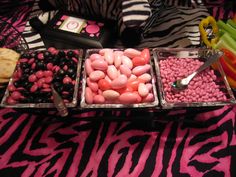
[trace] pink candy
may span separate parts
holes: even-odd
[[[165,97],[166,101],[170,103],[185,102],[202,102],[221,101],[225,101],[226,98],[223,92],[219,90],[219,86],[215,83],[216,77],[213,70],[207,69],[199,74],[193,78],[188,86],[188,88],[181,91],[176,92],[171,88],[171,84],[177,79],[183,78],[187,76],[193,72],[204,63],[196,59],[186,58],[178,58],[170,57],[160,61],[160,70],[163,87],[165,93]]]
[[[154,97],[152,93],[153,92],[152,88],[150,71],[151,67],[149,63],[150,61],[150,54],[148,49],[141,51],[134,49],[130,48],[123,51],[116,51],[112,49],[102,49],[97,53],[92,54],[86,59],[85,64],[85,69],[87,77],[86,82],[85,96],[85,100],[87,104],[104,104],[108,103],[119,104],[130,104],[150,102],[154,101]],[[135,66],[133,60],[135,57]]]

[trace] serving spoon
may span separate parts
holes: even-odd
[[[208,57],[207,58],[206,62],[202,65],[195,71],[193,73],[182,79],[177,80],[172,83],[172,89],[175,90],[179,91],[184,89],[187,88],[188,85],[193,78],[198,74],[207,68],[213,63],[217,61],[223,54],[223,52],[219,51],[214,54],[213,54]]]

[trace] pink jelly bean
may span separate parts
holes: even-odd
[[[137,95],[135,93],[131,92],[126,92],[122,94],[121,94],[119,98],[119,101],[123,104],[132,104],[137,103]]]
[[[63,68],[63,70],[67,71],[68,70],[68,66],[66,65],[64,65]]]
[[[146,61],[146,63],[149,63],[150,61],[150,53],[149,49],[146,48],[142,50],[140,56],[144,58]]]
[[[37,56],[37,57],[39,60],[43,60],[44,58],[43,53],[39,53]]]
[[[62,94],[65,95],[69,95],[71,93],[67,91],[63,91]]]
[[[37,85],[40,89],[42,86],[45,82],[45,78],[42,78],[37,81]]]
[[[91,72],[89,76],[89,77],[91,81],[97,81],[101,79],[105,78],[105,76],[104,72],[97,70],[92,72]]]
[[[35,84],[30,88],[30,92],[34,92],[38,90],[38,88],[37,84]]]
[[[106,48],[99,50],[99,54],[103,56],[104,56],[106,51],[110,50],[112,49]]]
[[[44,70],[43,75],[46,77],[53,76],[53,72],[49,70],[45,71]]]
[[[95,95],[93,99],[94,103],[97,104],[103,104],[105,102],[105,98],[101,95]]]
[[[72,57],[72,60],[77,64],[78,63],[78,59],[74,57]]]
[[[66,84],[68,84],[72,82],[72,80],[69,76],[65,76],[63,79],[63,83]],[[45,80],[46,82],[46,79]]]
[[[31,82],[35,82],[37,79],[36,75],[32,74],[28,77],[28,81]]]
[[[28,62],[28,59],[27,58],[23,58],[19,60],[22,64],[23,63]]]
[[[151,93],[150,93],[145,97],[144,97],[142,101],[145,102],[153,102],[154,100],[154,95]]]
[[[86,79],[88,87],[94,92],[97,92],[98,90],[98,84],[95,82],[93,82],[89,79],[91,78],[88,78]]]
[[[34,74],[38,77],[36,78],[40,78],[44,77],[44,72],[41,70],[38,71]]]
[[[136,56],[140,56],[141,52],[139,50],[131,48],[126,49],[124,51],[124,55],[130,58],[132,58]]]
[[[148,95],[149,91],[145,84],[144,83],[140,83],[138,87],[138,92],[140,96],[144,97]]]
[[[28,60],[29,65],[30,64],[34,63],[35,59],[33,58],[32,58]]]
[[[92,90],[88,87],[86,87],[85,92],[85,100],[87,104],[92,104],[93,102],[93,94]]]
[[[122,64],[126,65],[128,67],[130,68],[128,69],[132,69],[133,68],[133,64],[131,59],[130,58],[126,56],[122,56]]]
[[[104,57],[99,54],[95,53],[91,55],[89,56],[91,57],[89,57],[91,61],[100,60],[104,60]]]
[[[107,50],[106,50],[104,55],[105,61],[107,61],[108,64],[111,65],[114,63],[114,57],[113,50],[111,49]]]
[[[45,78],[45,83],[51,83],[53,79],[53,77],[52,76],[48,76],[46,77]]]
[[[102,70],[103,71],[107,70],[108,66],[107,62],[104,60],[96,60],[92,62],[91,65],[92,68],[98,70]]]
[[[106,75],[104,79],[110,83],[113,81]]]
[[[148,64],[142,66],[138,66],[134,68],[133,67],[132,73],[137,76],[139,76],[143,74],[148,72],[150,70],[151,66]]]
[[[46,92],[51,92],[51,88],[44,88],[39,91]]]
[[[16,87],[12,84],[11,83],[8,87],[8,90],[11,91],[11,92],[16,90]]]
[[[54,55],[56,55],[58,52],[58,50],[53,47],[49,47],[51,48],[48,48],[48,51]]]
[[[152,91],[153,85],[151,83],[147,83],[146,86],[150,93]]]
[[[21,98],[22,96],[20,92],[19,91],[15,91],[11,93],[11,97],[15,100],[17,100]]]
[[[85,64],[85,70],[88,76],[89,75],[90,75],[94,70],[91,65],[91,60],[90,59],[86,59]]]
[[[145,73],[141,75],[137,78],[143,80],[145,83],[150,82],[152,77],[151,76],[150,74],[146,73]]]
[[[11,105],[13,105],[17,103],[18,102],[11,97],[8,97],[7,99],[7,103]]]
[[[107,91],[103,91],[103,97],[107,100],[115,100],[121,95],[119,93],[113,90],[105,90]]]
[[[142,102],[142,98],[137,91],[132,92],[136,95],[137,99],[136,103],[138,103]]]
[[[111,87],[114,89],[118,89],[123,88],[127,85],[127,80],[128,82],[127,78],[128,77],[124,75],[120,75],[118,78],[114,79],[111,83]]]
[[[53,68],[53,64],[51,63],[47,63],[46,67],[47,67],[48,70],[52,70]]]
[[[32,63],[31,68],[31,69],[35,69],[36,65],[36,63]]]
[[[107,70],[107,74],[109,77],[109,78],[113,80],[117,78],[118,76],[118,72],[115,66],[113,65],[109,65]]]
[[[128,78],[128,82],[131,82],[136,80],[137,78],[138,77],[133,74],[130,74],[132,75]]]
[[[114,54],[114,64],[117,69],[119,68],[122,62],[122,58],[123,52],[121,51],[115,51]]]
[[[46,88],[50,88],[50,85],[45,83],[41,85],[43,86],[41,87]]]
[[[131,72],[130,68],[126,65],[123,64],[119,66],[121,67],[119,68],[121,73],[122,74],[126,75],[128,79],[130,77],[132,72]]]

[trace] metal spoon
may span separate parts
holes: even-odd
[[[196,75],[204,70],[208,67],[213,63],[217,61],[223,54],[223,52],[219,51],[214,54],[210,56],[209,57],[203,65],[201,66],[194,72],[188,76],[182,79],[177,80],[172,83],[172,88],[175,90],[181,90],[187,88],[187,87],[190,82]]]

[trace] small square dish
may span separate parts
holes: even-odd
[[[223,69],[218,61],[200,73],[195,76],[190,82],[187,88],[183,90],[177,91],[172,88],[172,83],[178,79],[182,79],[191,74],[203,64],[208,56],[218,51],[214,50],[205,49],[197,48],[155,48],[153,51],[155,65],[158,84],[158,91],[161,107],[168,109],[178,107],[194,107],[217,106],[222,106],[236,103],[233,93],[226,79]]]
[[[81,60],[83,52],[82,50],[58,50],[52,47],[44,51],[30,51],[23,53],[18,61],[14,72],[10,80],[3,98],[2,97],[1,105],[2,107],[25,108],[50,108],[55,107],[53,101],[52,90],[51,85],[56,90],[61,97],[65,103],[66,107],[75,107],[77,104],[78,87],[81,68]]]
[[[156,88],[156,83],[154,75],[153,66],[153,59],[150,53],[149,49],[135,49],[130,48],[126,49],[88,49],[86,52],[83,71],[82,86],[81,101],[80,108],[142,108],[157,107],[159,103]]]

